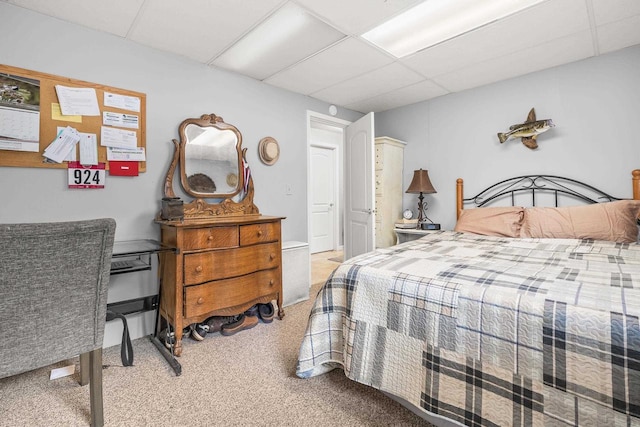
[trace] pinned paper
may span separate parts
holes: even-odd
[[[82,116],[78,115],[63,115],[61,110],[60,103],[51,103],[51,110],[52,120],[64,121],[69,122],[82,123]]]
[[[102,126],[101,129],[101,137],[100,142],[102,146],[135,149],[137,146],[137,135],[135,131],[132,131]]]
[[[43,156],[57,163],[61,163],[68,156],[71,151],[75,149],[76,144],[80,140],[80,136],[76,129],[70,127],[66,127],[60,132],[52,142],[44,151]]]
[[[133,111],[140,112],[140,104],[141,106],[140,98],[132,96],[121,95],[109,92],[104,92],[104,97],[103,102],[105,107],[111,107]]]
[[[55,89],[61,109],[63,115],[75,115],[98,116],[100,115],[96,92],[94,88],[85,88],[67,87],[60,85],[55,85]]]
[[[105,111],[103,114],[103,125],[115,126],[128,128],[139,129],[139,119],[137,115],[127,114],[121,113],[109,112]]]
[[[138,147],[134,149],[127,149],[111,147],[107,147],[107,160],[112,161],[112,160],[119,161],[146,161],[145,148],[143,147]]]

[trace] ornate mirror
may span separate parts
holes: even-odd
[[[195,198],[193,201],[184,205],[184,219],[211,218],[209,217],[259,214],[258,209],[253,203],[253,182],[251,176],[245,184],[245,176],[247,175],[245,155],[247,149],[242,149],[242,135],[235,126],[225,123],[222,118],[213,114],[206,114],[198,118],[185,119],[179,126],[180,141],[173,140],[175,148],[174,156],[166,176],[163,201],[178,199],[173,190],[173,181],[176,168],[179,162],[180,168],[180,182],[185,193]],[[205,199],[218,199],[216,203],[210,203]]]

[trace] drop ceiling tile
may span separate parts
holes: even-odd
[[[595,21],[596,25],[601,25],[624,19],[633,16],[640,15],[640,1],[636,0],[592,0]]]
[[[594,54],[589,30],[507,55],[472,65],[466,68],[434,77],[433,80],[452,92],[456,92],[503,80],[590,57]]]
[[[551,40],[579,32],[589,28],[589,19],[583,0],[562,0],[545,2],[509,17],[417,53],[400,61],[426,77],[433,77],[478,63],[542,44]]]
[[[445,89],[433,82],[425,79],[424,81],[379,95],[372,98],[363,100],[346,105],[344,107],[364,113],[385,111],[394,108],[419,102],[434,98],[449,93]]]
[[[424,0],[351,0],[347,1],[341,0],[297,0],[298,3],[330,22],[334,23],[338,29],[351,35],[358,35],[412,6],[422,2]]]
[[[240,40],[214,60],[211,64],[223,68],[241,73],[257,79],[262,80],[287,67],[327,47],[347,36],[333,28],[293,3],[288,3],[252,30]]]
[[[599,52],[602,54],[638,44],[640,44],[640,14],[632,17],[597,27],[598,43]]]
[[[53,1],[31,0],[10,0],[9,3],[67,21],[98,30],[125,37],[135,19],[138,12],[145,0],[114,0],[110,1],[92,0],[59,0]]]
[[[353,78],[330,87],[311,94],[314,97],[338,105],[344,105],[352,103],[416,83],[424,79],[420,75],[398,63],[393,63],[373,71]]]
[[[390,57],[365,43],[350,37],[319,53],[265,80],[266,83],[289,90],[307,95],[380,67],[390,63],[393,61]]]
[[[207,62],[236,40],[267,15],[279,4],[282,0],[248,0],[236,1],[214,0],[182,0],[178,7],[176,1],[166,0],[145,1],[143,9],[129,36],[133,41],[162,50],[177,53],[201,62]]]

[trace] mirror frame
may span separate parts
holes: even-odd
[[[238,194],[243,189],[244,183],[244,179],[242,171],[242,135],[235,126],[225,123],[221,117],[212,114],[210,115],[203,115],[198,119],[187,119],[182,122],[179,127],[180,141],[180,175],[182,187],[187,194],[197,198],[230,198]],[[236,163],[237,167],[236,172],[238,181],[236,185],[236,190],[230,193],[219,193],[215,192],[211,193],[201,192],[194,190],[189,184],[186,172],[186,147],[188,142],[186,132],[187,126],[192,124],[203,128],[211,127],[223,131],[229,131],[234,133],[236,137]]]
[[[246,148],[242,149],[242,136],[240,132],[235,126],[225,123],[222,117],[212,114],[204,114],[199,118],[190,118],[183,121],[179,127],[180,141],[172,139],[175,148],[174,155],[166,175],[164,193],[165,198],[176,198],[173,188],[173,181],[178,163],[180,164],[180,182],[185,193],[196,198],[194,200],[184,205],[184,220],[229,216],[252,215],[259,215],[259,211],[253,202],[254,189],[252,175],[248,173],[249,179],[245,184],[245,177],[248,166],[246,162]],[[237,138],[236,146],[238,170],[238,182],[236,191],[229,193],[210,193],[198,192],[191,189],[188,183],[185,171],[185,146],[187,142],[185,129],[188,124],[193,124],[203,127],[213,127],[220,130],[228,130],[233,132]],[[243,199],[235,202],[232,198],[244,191]],[[219,199],[220,203],[208,203],[206,198]]]

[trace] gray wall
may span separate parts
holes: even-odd
[[[286,216],[283,226],[283,240],[307,241],[306,159],[307,153],[306,117],[307,109],[327,114],[329,104],[266,85],[252,79],[207,67],[182,57],[146,48],[115,36],[87,29],[1,2],[0,13],[3,22],[0,28],[0,63],[4,64],[145,93],[147,97],[147,171],[136,178],[107,176],[106,188],[102,190],[68,190],[66,171],[54,169],[0,167],[0,222],[6,223],[68,220],[111,216],[117,220],[116,240],[159,238],[159,229],[152,221],[158,211],[166,171],[173,153],[172,139],[178,137],[178,126],[182,120],[206,113],[218,114],[241,130],[255,184],[255,203],[263,214]],[[111,302],[154,293],[155,271],[147,274],[113,276],[109,296]],[[259,139],[270,135],[279,141],[281,152],[279,161],[273,166],[265,166],[258,160],[257,149]],[[130,323],[133,338],[150,332],[149,315],[139,322],[133,315]],[[338,117],[352,121],[360,117],[360,113],[339,109]],[[109,334],[109,324],[105,344],[117,343],[117,334]],[[292,185],[292,195],[285,195],[285,184]]]
[[[465,179],[465,196],[472,196],[490,184],[512,176],[540,173],[561,175],[584,181],[618,197],[631,197],[631,171],[640,167],[640,145],[637,133],[637,125],[640,114],[640,45],[612,53],[467,91],[376,114],[376,135],[386,135],[406,141],[404,168],[404,187],[408,187],[414,169],[427,169],[438,194],[424,196],[429,204],[428,217],[451,230],[455,224],[455,184],[458,177]],[[496,133],[508,130],[510,125],[523,122],[531,107],[535,107],[538,119],[551,118],[557,126],[538,138],[539,149],[533,151],[527,148],[517,139],[499,144]],[[417,195],[404,195],[404,207],[416,211]]]

